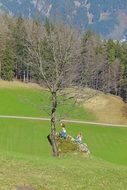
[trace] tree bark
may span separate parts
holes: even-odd
[[[27,64],[26,75],[26,81],[28,84],[29,80],[29,66]]]
[[[0,63],[0,80],[1,78],[1,61]]]
[[[26,78],[25,74],[26,74],[24,69],[23,74],[23,82],[27,81],[26,80]]]
[[[59,156],[58,146],[56,140],[56,115],[57,101],[57,96],[56,92],[52,92],[52,103],[51,118],[51,136],[52,146],[53,156],[57,156],[55,157]]]

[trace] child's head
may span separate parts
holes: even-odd
[[[65,126],[64,122],[61,121],[60,124],[61,127],[64,128],[65,128]]]

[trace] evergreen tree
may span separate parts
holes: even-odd
[[[122,78],[120,82],[120,94],[121,92],[120,96],[125,100],[123,101],[127,101],[127,43],[122,43],[119,48],[119,55],[121,62],[122,68],[121,66],[122,70],[121,68],[122,72]]]
[[[15,59],[15,77],[18,79],[20,79],[24,81],[26,80],[26,77],[28,77],[29,67],[27,57],[28,59],[28,51],[26,46],[26,42],[27,34],[24,24],[24,20],[20,17],[16,20],[16,23],[13,29],[12,30],[12,34],[14,47]]]
[[[93,88],[98,89],[100,84],[99,83],[99,74],[102,73],[102,65],[104,61],[103,48],[102,39],[101,41],[100,37],[93,33],[89,31],[87,32],[86,32],[82,39],[81,46],[81,59],[80,76],[79,80],[83,81],[82,82],[82,86],[86,86]]]
[[[14,77],[14,58],[12,49],[10,41],[7,40],[6,43],[2,58],[2,68],[1,72],[2,74],[2,78],[5,80],[12,81]]]
[[[109,39],[106,44],[107,48],[107,54],[109,63],[113,63],[111,62],[115,61],[116,57],[116,46],[115,42],[111,39]]]

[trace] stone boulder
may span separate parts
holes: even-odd
[[[58,145],[60,156],[61,154],[70,153],[82,153],[88,155],[90,154],[89,148],[88,148],[87,144],[83,143],[77,143],[76,141],[72,136],[68,135],[66,139],[63,139],[59,137],[59,133],[58,135],[57,133],[56,138]]]

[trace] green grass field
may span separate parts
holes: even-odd
[[[0,190],[12,190],[17,185],[23,185],[23,184],[36,186],[37,190],[91,190],[127,190],[127,150],[126,152],[127,144],[127,128],[120,128],[78,124],[66,124],[68,133],[75,137],[78,132],[82,132],[84,136],[84,140],[88,145],[91,152],[90,159],[80,155],[66,155],[60,158],[56,158],[52,157],[50,146],[46,138],[50,130],[50,126],[49,122],[12,119],[0,119]],[[44,110],[44,106],[48,107],[49,103],[49,94],[46,92],[41,92],[40,90],[24,89],[20,89],[0,89],[0,115],[9,115],[32,116],[46,117],[48,116]],[[69,112],[68,118],[82,119],[87,120],[93,120],[94,116],[90,113],[77,106],[74,111]],[[60,112],[71,109],[67,104]],[[59,124],[57,128],[58,132],[60,129]]]
[[[51,155],[51,152],[50,147],[46,138],[49,133],[50,129],[50,126],[48,122],[18,120],[4,119],[0,119],[0,150],[10,152],[19,153],[27,155],[32,156],[46,157]],[[127,153],[126,149],[127,145],[127,129],[125,128],[104,127],[100,126],[75,124],[67,124],[67,129],[68,133],[75,137],[80,130],[82,132],[84,136],[84,140],[89,146],[92,156],[96,157],[100,159],[114,163],[123,165],[127,165]],[[60,129],[60,127],[58,127],[58,132]]]
[[[50,112],[51,98],[49,92],[35,89],[35,90],[30,88],[26,89],[24,88],[6,89],[0,88],[0,115],[11,115],[28,116],[47,117],[49,117]],[[58,109],[57,114],[58,118],[64,118],[64,117],[68,118],[72,118],[86,120],[90,121],[95,120],[95,116],[91,113],[84,109],[83,106],[79,105],[80,106],[75,106],[73,103],[73,101],[66,101],[65,103],[59,106],[58,105]]]

